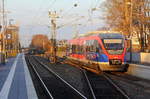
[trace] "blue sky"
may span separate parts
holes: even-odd
[[[32,38],[32,35],[39,34],[44,34],[49,36],[50,39],[50,28],[47,26],[50,25],[50,20],[48,16],[48,11],[56,11],[58,14],[60,18],[57,19],[57,26],[61,26],[65,24],[67,24],[65,26],[57,30],[57,39],[71,39],[77,30],[80,33],[84,33],[90,31],[95,30],[98,28],[103,26],[104,24],[104,22],[99,18],[102,16],[101,11],[99,7],[100,5],[104,0],[5,0],[6,5],[6,9],[12,13],[7,14],[9,19],[14,19],[16,23],[20,25],[20,39],[21,43],[23,46],[27,46],[30,42]],[[97,11],[92,12],[94,13],[89,13],[89,10],[96,7]],[[77,7],[74,7],[74,4],[77,4]]]

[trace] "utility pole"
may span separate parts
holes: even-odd
[[[74,26],[75,33],[74,34],[74,38],[78,37],[79,35],[79,29],[78,31],[77,26],[78,26],[83,24],[75,24],[71,26]]]
[[[5,12],[5,4],[4,0],[1,0],[0,4],[1,2],[1,13],[0,11],[1,15],[1,20],[0,18],[1,22],[1,28],[2,28],[0,32],[1,32],[2,36],[2,43],[1,41],[2,46],[1,44],[2,49],[0,53],[0,63],[5,63],[6,54],[5,49],[5,35],[6,25]]]
[[[132,21],[133,17],[133,4],[132,0],[130,0],[130,62],[132,62],[132,31],[133,33],[132,28],[132,23],[133,19]]]
[[[49,11],[49,16],[51,20],[51,41],[52,47],[52,51],[51,55],[52,53],[51,58],[51,62],[56,63],[57,60],[56,55],[56,18],[58,18],[58,16],[55,10],[54,12]]]
[[[3,50],[3,53],[5,53],[5,9],[4,4],[5,6],[4,1],[5,0],[2,0],[2,18],[3,16],[2,21],[2,29],[3,41],[2,39],[3,43],[3,48],[2,46]]]
[[[129,4],[130,8],[130,10],[129,14],[130,12],[129,17],[129,26],[130,24],[129,28],[129,32],[131,33],[129,33],[130,43],[130,62],[132,62],[132,31],[133,33],[132,28],[132,23],[133,19],[132,21],[133,17],[133,1],[131,0],[129,0],[127,4]]]
[[[130,49],[130,62],[132,62],[132,23],[133,19],[132,21],[133,17],[133,4],[132,0],[125,0],[125,26],[129,27],[128,28],[128,39],[130,42],[130,47],[129,45]]]

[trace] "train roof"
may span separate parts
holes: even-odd
[[[82,34],[76,38],[78,38],[90,36],[100,36],[102,38],[123,38],[124,36],[123,37],[122,32],[118,31],[94,31],[90,32],[87,32],[89,33]]]
[[[98,34],[98,37],[99,35],[102,39],[109,38],[107,39],[112,38],[123,38],[125,37],[121,34],[117,33],[105,33],[101,34]]]
[[[87,37],[93,36],[97,36],[101,38],[102,39],[113,39],[114,38],[115,39],[124,38],[124,34],[123,36],[121,32],[113,31],[108,31],[110,32],[106,31],[92,31],[94,32],[89,32],[85,34],[83,34],[79,36],[78,37],[68,41],[71,42],[75,42],[73,43],[77,42],[76,43],[80,41],[82,40],[80,39],[85,39]]]

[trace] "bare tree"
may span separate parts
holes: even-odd
[[[40,49],[46,50],[49,43],[48,37],[46,35],[38,34],[39,35],[34,35],[32,38],[31,46],[35,48]]]
[[[106,0],[103,5],[104,5],[106,14],[105,13],[106,17],[106,22],[108,27],[112,30],[120,30],[127,34],[128,34],[129,28],[127,27],[129,27],[125,19],[125,11],[124,0]]]
[[[143,52],[145,48],[147,48],[150,43],[150,38],[149,34],[150,30],[149,27],[150,29],[150,0],[107,0],[103,3],[106,13],[106,21],[108,26],[113,30],[118,30],[122,31],[125,35],[131,36],[136,35],[138,38],[140,43],[141,49]]]

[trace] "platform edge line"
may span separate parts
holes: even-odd
[[[13,66],[12,66],[10,71],[4,84],[0,93],[0,97],[3,97],[3,99],[8,99],[9,94],[10,90],[13,80],[16,68],[18,60],[18,57],[21,55],[19,54],[18,54],[13,64]]]
[[[25,60],[25,56],[24,53],[22,57],[23,61],[24,68],[25,74],[25,78],[27,91],[28,99],[38,99],[36,91],[34,87],[33,82],[30,75],[27,65]]]

